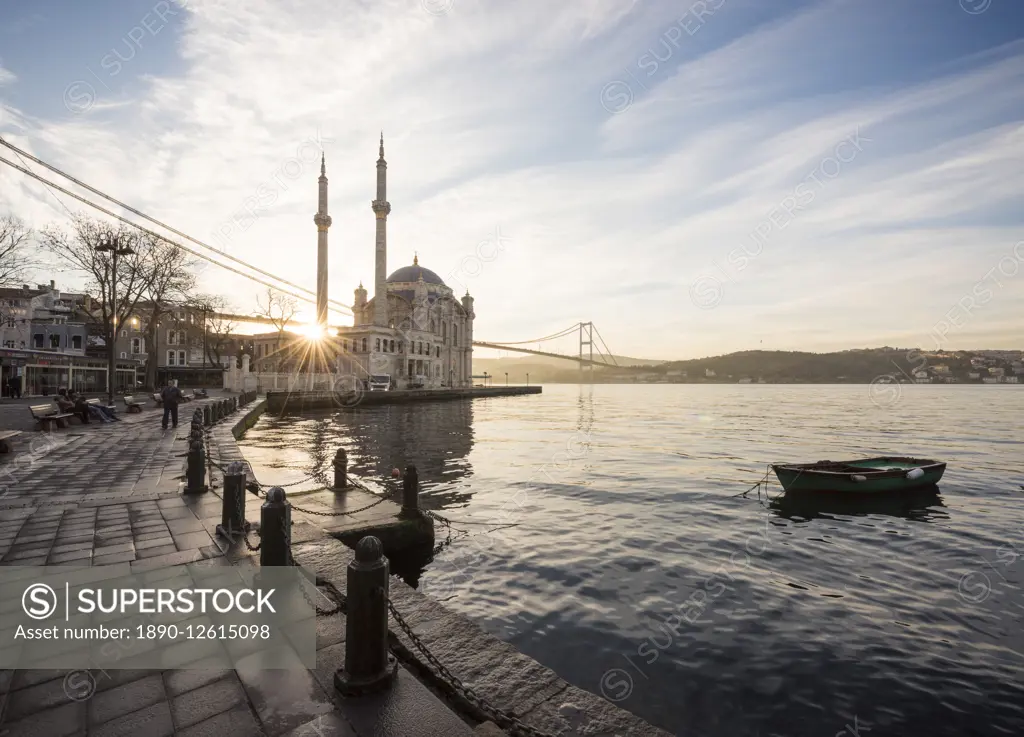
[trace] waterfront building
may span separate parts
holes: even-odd
[[[353,326],[340,328],[331,338],[337,358],[335,368],[339,373],[364,378],[370,375],[389,375],[397,388],[421,387],[428,388],[471,386],[474,298],[467,292],[460,300],[437,273],[419,264],[418,254],[414,254],[411,264],[387,274],[387,218],[392,209],[386,195],[387,166],[382,135],[376,165],[376,197],[370,205],[376,219],[374,293],[371,298],[361,282],[354,291]],[[325,166],[322,162],[319,199],[321,205],[315,218],[318,229],[318,249],[322,253],[326,247],[326,229],[330,224],[326,211],[327,189]],[[326,289],[326,277],[320,274],[317,283]],[[326,270],[326,257],[318,260]]]

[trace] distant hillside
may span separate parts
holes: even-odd
[[[927,352],[915,349],[885,347],[826,353],[771,351],[746,351],[686,361],[642,361],[626,358],[620,360],[621,365],[648,365],[648,370],[631,372],[597,368],[595,379],[614,382],[653,381],[711,383],[715,382],[762,381],[768,383],[868,383],[882,376],[891,376],[899,382],[979,382],[1000,383],[1024,381],[1024,368],[1019,351],[981,351]],[[573,383],[579,380],[579,369],[574,365],[542,357],[527,357],[520,359],[479,359],[474,361],[474,373],[490,373],[500,383],[508,370],[510,383],[522,383],[528,371],[531,383]]]

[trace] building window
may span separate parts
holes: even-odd
[[[379,352],[381,348],[381,343],[380,338],[377,338],[375,342],[375,350]]]
[[[43,334],[33,334],[33,347],[38,348],[43,348],[43,338],[44,338]]]
[[[58,349],[60,346],[60,336],[56,334],[52,334],[49,336],[50,348],[54,349]]]
[[[176,345],[176,332],[173,330],[168,330],[167,337],[167,341],[168,345]]]
[[[143,353],[142,343],[141,339],[136,337],[137,338],[132,338],[131,345],[131,352],[135,354]]]
[[[120,354],[120,358],[123,359],[127,358],[126,357],[126,353],[125,352],[121,352]]]
[[[458,347],[458,325],[453,323],[453,346]]]
[[[417,343],[417,354],[422,355],[423,351],[423,343],[419,340]]]
[[[431,334],[436,332],[435,321],[431,319],[430,324],[430,330]]]
[[[176,355],[175,351],[171,350],[167,352],[167,366],[175,366],[175,359]]]
[[[120,335],[122,338],[127,337],[127,330],[122,329]]]
[[[395,342],[392,338],[392,340],[390,340],[390,348],[389,352],[395,353]]]
[[[442,343],[446,344],[447,342],[447,323],[442,323]]]
[[[182,366],[186,365],[186,351],[178,351],[178,364]]]
[[[367,352],[367,338],[363,338],[362,341],[362,352]]]
[[[72,337],[72,345],[73,349],[78,350],[82,349],[82,335],[76,335]]]
[[[440,358],[440,346],[437,346],[436,349],[436,357]]]
[[[399,354],[404,353],[404,342],[399,340],[398,345],[398,350]]]

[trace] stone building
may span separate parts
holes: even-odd
[[[332,339],[337,353],[337,372],[363,378],[372,375],[389,375],[397,388],[422,387],[431,388],[469,386],[471,382],[474,299],[467,293],[460,300],[435,272],[419,264],[418,255],[414,255],[412,263],[387,274],[387,220],[392,208],[386,197],[386,163],[382,136],[377,163],[376,197],[371,204],[376,220],[374,296],[370,297],[361,282],[355,291],[353,327],[341,328]],[[320,208],[315,219],[318,227],[319,245],[325,243],[330,220],[326,212],[327,180],[323,166],[320,181]]]

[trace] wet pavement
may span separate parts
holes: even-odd
[[[232,737],[410,735],[471,735],[475,732],[427,688],[401,667],[395,687],[379,696],[342,700],[333,687],[334,672],[344,664],[345,617],[340,614],[317,618],[317,667],[280,669],[261,669],[258,662],[241,663],[234,669],[215,668],[201,661],[173,670],[0,670],[0,737],[49,737],[139,735],[158,737],[169,735]],[[188,426],[193,408],[205,404],[203,399],[182,406],[178,432],[160,430],[160,413],[151,406],[116,423],[77,425],[50,433],[26,432],[0,461],[0,565],[99,565],[128,562],[134,572],[204,561],[211,565],[258,566],[258,560],[239,541],[230,546],[215,536],[222,505],[216,482],[210,493],[192,497],[180,495]],[[293,521],[292,542],[317,547],[325,532],[304,519]],[[239,455],[233,444],[225,439],[224,430],[241,416],[240,410],[214,428],[221,463]],[[0,429],[25,429],[15,406],[0,407]],[[246,519],[258,520],[260,499],[246,494]]]

